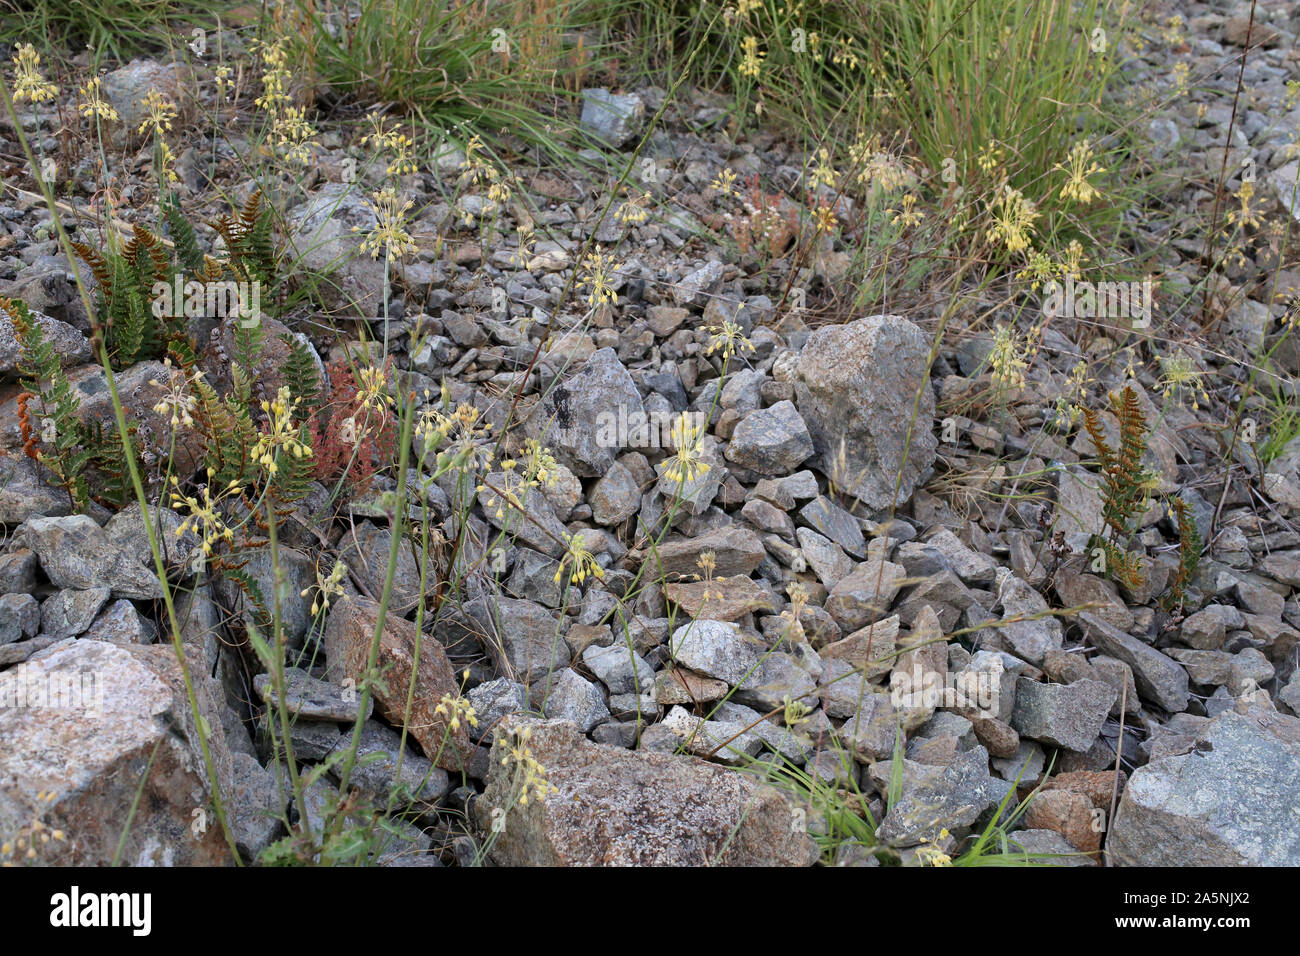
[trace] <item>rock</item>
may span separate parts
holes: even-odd
[[[860,559],[866,556],[866,543],[860,526],[854,517],[824,496],[817,496],[799,511],[800,518],[809,526],[833,542],[850,555]]]
[[[1077,616],[1088,638],[1099,650],[1128,664],[1132,671],[1139,691],[1143,696],[1171,713],[1186,711],[1188,702],[1188,674],[1180,664],[1139,640],[1113,627],[1099,618],[1085,612]]]
[[[811,708],[817,701],[817,688],[815,679],[788,654],[775,651],[762,658],[757,667],[749,677],[739,683],[734,698],[737,702],[761,709],[766,712],[783,707],[786,699],[799,702]]]
[[[79,365],[93,361],[89,342],[82,333],[70,325],[37,311],[31,311],[31,319],[43,330],[45,343],[52,349],[53,355],[63,367]],[[0,308],[0,377],[16,372],[22,357],[22,351],[10,315]]]
[[[71,511],[71,502],[67,492],[56,488],[49,482],[52,476],[47,469],[26,456],[16,457],[0,453],[0,524],[14,526],[34,516],[65,516]]]
[[[872,559],[857,566],[850,574],[839,581],[825,602],[825,609],[844,630],[853,631],[884,618],[900,588],[905,572],[902,566],[878,559]]]
[[[588,497],[588,502],[592,509],[592,518],[598,525],[617,525],[631,518],[639,510],[641,490],[635,477],[622,462],[616,460],[596,483]]]
[[[384,260],[361,252],[360,245],[364,238],[376,228],[377,220],[374,210],[354,184],[326,183],[321,189],[309,195],[289,213],[290,242],[299,266],[309,274],[330,274],[330,280],[320,283],[319,290],[328,308],[364,317],[372,317],[382,312],[382,303],[387,295]]]
[[[300,668],[286,667],[284,673],[285,686],[284,705],[286,710],[300,719],[353,723],[360,712],[361,696],[354,687],[344,687],[316,679]],[[259,674],[254,677],[254,689],[260,698],[278,710],[281,701],[275,693],[271,674]],[[366,718],[373,712],[374,700],[368,702]]]
[[[583,663],[590,669],[612,694],[645,693],[652,687],[655,676],[654,669],[639,655],[624,645],[616,644],[606,647],[591,645],[582,652]]]
[[[316,585],[316,565],[314,560],[304,552],[281,545],[278,551],[277,559],[282,581],[279,590],[280,618],[284,642],[292,649],[301,649],[314,618],[310,611],[310,595],[302,592]],[[269,619],[276,589],[275,574],[270,547],[268,545],[245,550],[241,556],[246,562],[241,570],[255,581],[267,606],[259,610],[235,582],[227,577],[217,577],[214,582],[215,593],[225,607],[242,616],[244,623],[258,625],[262,613]]]
[[[1255,718],[1228,711],[1210,721],[1196,736],[1197,745],[1187,752],[1154,760],[1134,771],[1122,798],[1108,839],[1108,851],[1114,864],[1136,866],[1300,866],[1300,832],[1294,824],[1294,808],[1300,804],[1300,749],[1293,735],[1289,740]],[[1288,719],[1276,714],[1270,720],[1279,723]]]
[[[660,725],[681,740],[680,749],[695,756],[734,766],[747,766],[761,750],[763,745],[759,737],[746,731],[745,724],[737,721],[720,719],[713,720],[701,718],[690,714],[681,706],[674,706]]]
[[[36,586],[36,573],[38,562],[34,553],[29,548],[16,548],[11,551],[0,555],[0,594],[30,594]]]
[[[960,836],[983,813],[1002,799],[1009,785],[991,778],[988,772],[988,753],[982,746],[958,753],[946,767],[924,765],[904,759],[904,767],[902,792],[883,819],[877,832],[878,839],[896,847],[907,847],[937,840],[942,828]],[[893,767],[893,759],[879,761],[870,768],[871,781],[882,793],[887,791]]]
[[[711,678],[684,667],[670,667],[655,675],[653,692],[656,702],[663,707],[676,704],[691,705],[719,700],[726,696],[730,689],[727,682]]]
[[[620,149],[638,137],[644,120],[645,106],[640,97],[634,94],[615,94],[604,88],[591,88],[582,90],[581,124],[584,130],[613,148]]]
[[[255,860],[283,831],[281,819],[285,815],[274,773],[260,764],[256,757],[243,752],[236,751],[231,753],[232,767],[230,799],[233,805],[241,808],[241,812],[232,815],[229,821],[236,845],[245,860]]]
[[[183,520],[177,512],[165,507],[157,506],[150,508],[156,540],[167,568],[189,568],[202,543],[194,530],[188,530],[182,535],[177,534]],[[125,553],[132,555],[145,567],[153,568],[152,551],[143,513],[137,506],[133,505],[112,516],[103,527],[110,541]]]
[[[802,554],[818,578],[827,589],[832,589],[853,570],[855,563],[839,546],[824,536],[809,528],[801,527],[795,530]]]
[[[81,637],[86,640],[101,640],[117,644],[151,644],[156,640],[158,633],[155,624],[142,616],[131,602],[123,599],[112,602],[102,611]]]
[[[582,677],[569,667],[553,676],[549,676],[538,684],[538,689],[543,696],[542,711],[549,718],[561,719],[572,723],[585,734],[589,732],[597,725],[609,719],[611,714],[599,687]]]
[[[895,615],[869,625],[821,648],[820,655],[825,660],[837,659],[846,661],[862,672],[865,678],[870,680],[891,672],[894,665],[894,653],[899,633],[899,618]]]
[[[15,594],[11,593],[0,597],[0,645],[9,644],[27,637],[34,637],[41,628],[41,608],[36,599],[27,593]],[[56,637],[75,636],[66,634],[55,634]]]
[[[408,729],[426,754],[438,754],[436,765],[455,772],[467,766],[473,750],[464,722],[453,732],[448,717],[435,712],[443,696],[459,697],[459,685],[441,643],[426,636],[419,645],[419,668],[415,682]],[[329,609],[322,643],[326,659],[326,680],[338,684],[349,678],[360,689],[379,619],[379,604],[359,596],[343,598]],[[414,665],[418,631],[410,621],[389,614],[381,631],[377,664],[384,681],[374,685],[373,698],[380,716],[396,726],[402,727]]]
[[[487,788],[474,807],[483,829],[498,826],[488,855],[499,865],[811,865],[819,856],[816,844],[802,828],[792,826],[792,806],[780,792],[751,778],[700,760],[644,751],[630,751],[586,742],[571,724],[513,718],[509,727],[514,733],[529,732],[526,745],[556,793],[519,804],[519,766],[510,759],[509,741],[502,736],[494,746]]]
[[[104,124],[104,130],[117,144],[124,134],[137,139],[142,136],[138,129],[148,115],[145,99],[150,90],[158,90],[164,98],[184,112],[192,99],[187,86],[188,72],[178,62],[160,63],[154,60],[135,59],[128,64],[105,74],[101,81],[101,92],[119,115],[118,121]]]
[[[651,427],[636,385],[612,347],[595,350],[578,371],[554,385],[528,416],[525,425],[527,434],[552,450],[556,458],[580,477],[601,477],[611,468],[620,452],[630,443],[636,430],[647,430]]]
[[[383,591],[392,546],[391,529],[366,521],[357,521],[345,534],[340,544],[339,558],[366,588],[374,600],[379,600]],[[390,612],[404,614],[418,603],[420,596],[420,568],[410,542],[404,539],[399,544],[389,603]],[[311,576],[304,588],[314,582],[314,567]]]
[[[470,733],[478,740],[490,738],[496,727],[506,716],[526,711],[529,706],[527,689],[523,684],[503,678],[498,678],[483,683],[470,690],[467,697],[476,714],[479,725],[477,729],[471,728]]]
[[[719,621],[734,621],[754,612],[776,613],[777,609],[775,597],[749,578],[736,576],[705,581],[667,584],[664,589],[666,598],[680,607],[682,611],[692,618],[707,614],[708,618]]]
[[[1012,853],[1026,854],[1029,865],[1084,866],[1093,865],[1088,857],[1081,855],[1076,848],[1057,832],[1045,829],[1022,829],[1008,835]]]
[[[42,862],[58,865],[107,866],[117,860],[135,866],[228,865],[233,855],[211,813],[212,784],[200,749],[200,731],[190,706],[181,670],[171,645],[123,647],[100,641],[65,641],[0,675],[0,700],[12,702],[21,689],[59,695],[57,707],[49,696],[42,706],[0,706],[0,780],[0,832],[12,835],[38,817],[47,828],[63,830],[67,840],[54,840],[38,849]],[[193,681],[218,787],[232,818],[246,810],[232,801],[232,759],[222,731],[216,686],[200,674]],[[38,799],[40,793],[53,794],[53,800]]]
[[[1024,818],[1024,827],[1031,829],[1051,830],[1061,835],[1078,851],[1093,853],[1100,849],[1103,828],[1094,821],[1093,806],[1084,795],[1065,790],[1044,790],[1032,796]]]
[[[672,286],[671,295],[678,306],[698,305],[708,293],[712,291],[722,279],[725,269],[720,261],[713,260],[686,275]]]
[[[157,577],[146,569],[135,556],[121,550],[110,541],[104,530],[86,515],[73,515],[65,517],[31,518],[24,525],[28,546],[36,553],[47,576],[57,587],[80,589],[108,587],[114,597],[149,600],[162,597],[162,587]]]
[[[1134,627],[1134,617],[1120,596],[1118,588],[1111,582],[1091,574],[1059,574],[1055,581],[1055,589],[1064,607],[1069,608],[1090,605],[1100,605],[1090,608],[1091,612],[1120,630],[1127,631]]]
[[[567,532],[541,489],[534,487],[524,488],[524,479],[514,472],[496,471],[484,476],[483,487],[477,493],[477,499],[489,523],[539,552],[557,558],[564,553]],[[507,493],[523,506],[523,513],[506,497]],[[418,595],[418,572],[416,578]]]
[[[852,748],[856,758],[861,762],[866,763],[888,759],[894,754],[896,741],[905,739],[900,723],[900,716],[893,704],[888,693],[873,688],[863,699],[856,712],[840,729],[840,736],[844,743]]]
[[[1022,677],[1018,680],[1015,704],[1011,724],[1021,736],[1074,751],[1086,751],[1098,737],[1112,705],[1118,696],[1114,687],[1098,681],[1083,679],[1067,685],[1042,683]]]
[[[413,800],[425,804],[433,804],[449,790],[450,778],[446,771],[433,765],[430,760],[410,750],[402,753],[400,732],[372,720],[366,720],[357,751],[358,756],[349,783],[368,796],[379,807],[385,807],[396,788],[399,806]],[[337,746],[350,746],[351,732],[341,735]],[[399,754],[401,758],[401,774],[397,773]],[[337,766],[330,773],[337,779]]]
[[[875,510],[905,503],[934,460],[938,442],[933,433],[934,397],[929,385],[930,341],[916,325],[896,315],[875,315],[844,325],[819,328],[809,336],[795,367],[796,403],[811,433],[821,470],[833,476],[836,484]]]
[[[1211,604],[1187,617],[1183,622],[1180,631],[1180,639],[1190,647],[1202,650],[1211,650],[1219,648],[1224,642],[1228,630],[1238,629],[1243,626],[1241,613],[1234,606]]]
[[[759,566],[768,555],[758,535],[751,530],[735,524],[729,524],[723,527],[692,538],[664,541],[654,555],[647,555],[645,559],[655,562],[655,567],[667,578],[697,575],[701,572],[698,564],[701,553],[712,551],[716,560],[714,572],[717,577],[747,576]]]
[[[500,648],[505,658],[499,665],[508,669],[506,676],[530,684],[540,683],[549,674],[567,666],[571,658],[569,649],[563,637],[562,622],[546,609],[530,602],[502,597],[495,600],[490,606],[484,601],[473,602],[469,607],[470,613],[486,635],[490,648]]]
[[[807,426],[791,401],[781,401],[767,408],[756,409],[743,418],[736,427],[726,451],[727,458],[744,468],[765,475],[785,475],[815,452]]]
[[[1049,606],[1039,593],[1004,567],[998,570],[998,593],[1004,619],[1022,618],[998,627],[997,632],[1017,656],[1036,665],[1040,665],[1048,651],[1061,649],[1063,641],[1063,633],[1059,620],[1049,614]]]
[[[673,633],[669,643],[669,649],[674,661],[704,675],[722,680],[733,686],[739,684],[756,669],[760,659],[768,650],[762,642],[745,634],[734,624],[708,619],[695,621],[677,628]]]

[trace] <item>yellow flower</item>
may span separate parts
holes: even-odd
[[[374,193],[369,200],[377,220],[376,226],[367,234],[360,247],[362,252],[370,251],[372,258],[377,258],[381,247],[391,257],[398,258],[417,251],[418,247],[411,236],[405,229],[405,214],[415,205],[409,200],[402,204],[395,191],[390,186]],[[354,227],[354,231],[359,231],[359,227]]]
[[[267,430],[260,434],[252,454],[272,478],[278,473],[277,453],[281,450],[299,459],[312,456],[312,448],[301,439],[301,428],[293,423],[292,418],[299,400],[291,397],[289,387],[282,386],[273,402],[262,401],[261,407],[268,417]]]
[[[989,239],[1000,242],[1011,252],[1023,251],[1029,248],[1034,227],[1038,214],[1033,204],[1016,189],[1004,185],[995,206],[989,207],[995,221],[988,233]]]
[[[737,323],[730,320],[724,320],[723,325],[710,327],[705,330],[712,334],[705,353],[706,357],[721,349],[724,360],[729,358],[739,350],[755,351],[751,341],[743,334],[743,328]],[[742,302],[740,308],[744,307]]]
[[[553,581],[559,583],[567,566],[570,570],[569,583],[581,585],[589,575],[597,579],[603,579],[604,571],[596,561],[594,555],[586,545],[584,535],[580,532],[566,536],[566,549],[561,559]]]
[[[675,454],[664,461],[665,469],[663,473],[669,480],[682,485],[707,472],[710,466],[702,460],[702,445],[704,422],[694,423],[690,415],[684,412],[674,422],[670,430],[670,441],[677,450]]]
[[[1087,179],[1096,172],[1106,173],[1105,169],[1093,160],[1093,151],[1089,141],[1085,140],[1071,147],[1069,158],[1069,167],[1058,164],[1054,168],[1066,171],[1068,179],[1060,194],[1061,198],[1088,204],[1101,194]]]
[[[309,140],[316,135],[316,130],[305,120],[305,110],[301,107],[290,106],[277,116],[273,128],[273,134],[277,136],[279,145],[286,148],[284,154],[286,159],[297,162],[306,167],[310,162],[311,156]]]
[[[746,36],[742,42],[742,58],[737,70],[742,76],[756,78],[761,74],[762,61],[766,54],[758,51],[758,40],[752,36]]]
[[[1227,221],[1231,224],[1240,223],[1241,227],[1252,226],[1259,226],[1261,221],[1256,212],[1252,207],[1252,203],[1255,189],[1253,181],[1243,181],[1236,194],[1240,204],[1239,210],[1231,210],[1227,215]]]
[[[152,124],[156,137],[172,129],[172,121],[177,115],[177,109],[174,104],[165,100],[160,92],[155,88],[151,88],[142,102],[146,108],[148,115],[138,128],[138,132],[143,133]]]
[[[977,164],[981,170],[987,173],[992,172],[1000,167],[1005,157],[1005,151],[994,143],[990,143],[981,148],[977,156]]]
[[[13,59],[15,70],[15,87],[12,100],[19,102],[25,100],[35,103],[56,99],[58,88],[52,83],[43,79],[39,72],[40,56],[30,43],[20,44]]]
[[[886,210],[891,216],[891,222],[903,229],[915,227],[924,219],[924,213],[916,212],[914,208],[917,198],[915,194],[909,193],[903,196],[900,210]]]
[[[103,97],[101,87],[101,78],[93,77],[79,91],[85,101],[78,107],[83,116],[115,121],[119,120],[119,114]]]
[[[201,499],[179,492],[179,479],[173,475],[171,480],[174,489],[171,495],[172,507],[177,510],[186,510],[188,514],[177,528],[176,535],[180,537],[191,531],[200,531],[203,551],[208,555],[212,555],[213,545],[222,540],[233,543],[234,535],[217,509],[221,502],[240,493],[241,489],[239,482],[233,480],[213,498],[209,484],[200,487]],[[207,468],[209,482],[216,472],[213,468]]]
[[[597,253],[589,253],[583,264],[585,275],[582,284],[588,289],[587,300],[588,306],[594,308],[603,303],[617,303],[618,297],[610,282],[616,269],[614,256]]]
[[[833,189],[839,176],[831,164],[829,150],[824,147],[818,150],[814,167],[809,176],[809,188],[816,190],[820,185]]]
[[[735,172],[728,168],[722,168],[710,184],[710,188],[714,189],[724,196],[729,196],[733,197],[737,195],[735,184],[737,180],[737,176]]]

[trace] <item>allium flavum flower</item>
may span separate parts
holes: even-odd
[[[738,351],[754,351],[754,347],[751,342],[744,334],[742,326],[738,323],[730,320],[725,320],[721,326],[711,326],[706,329],[710,334],[710,340],[705,352],[706,356],[711,355],[716,351],[721,350],[724,359],[728,359]],[[744,308],[743,302],[738,308]]]
[[[418,247],[405,228],[405,215],[415,205],[410,199],[403,203],[391,186],[374,192],[369,200],[377,221],[376,225],[365,237],[360,246],[362,253],[369,251],[373,258],[377,258],[381,247],[388,257],[397,258],[417,251]],[[360,231],[360,227],[353,227],[353,231]]]
[[[818,149],[812,169],[809,174],[808,180],[809,188],[815,190],[820,187],[834,188],[839,176],[830,161],[830,154],[828,149],[824,147]]]
[[[264,69],[262,77],[263,94],[255,99],[254,104],[272,114],[278,114],[281,108],[290,101],[287,84],[290,74],[287,67],[288,56],[287,47],[287,37],[281,37],[273,43],[262,42],[258,50],[261,57]]]
[[[989,356],[993,382],[998,388],[1024,388],[1026,384],[1026,370],[1037,349],[1032,345],[1036,335],[1031,331],[1022,344],[1013,325],[1000,325],[993,335],[993,344]]]
[[[58,92],[57,87],[52,83],[43,79],[39,72],[40,56],[30,43],[20,44],[13,59],[15,70],[15,83],[13,99],[16,103],[26,100],[34,104],[55,99]]]
[[[386,168],[386,173],[391,176],[398,176],[416,171],[416,165],[410,157],[412,142],[410,137],[396,129],[385,129],[382,115],[377,112],[372,112],[366,117],[373,131],[362,138],[362,143],[377,151],[388,151],[392,157]]]
[[[545,768],[534,757],[530,748],[531,730],[527,726],[513,730],[502,742],[506,752],[501,761],[502,766],[508,766],[513,762],[522,778],[519,801],[520,806],[527,806],[531,792],[534,799],[543,800],[550,795],[558,794],[559,790],[547,781]]]
[[[305,166],[309,165],[311,157],[309,142],[316,134],[316,130],[306,121],[304,108],[288,106],[276,118],[272,132],[276,136],[278,145],[283,148],[285,158]]]
[[[172,122],[178,114],[175,104],[165,100],[160,92],[155,88],[151,88],[142,102],[148,114],[136,132],[143,133],[152,125],[155,135],[161,137],[163,133],[172,130]]]
[[[444,694],[435,709],[435,714],[448,719],[448,730],[453,733],[457,732],[460,728],[462,721],[474,728],[479,727],[475,709],[468,700],[463,697]]]
[[[994,221],[988,232],[989,239],[1000,242],[1009,252],[1020,252],[1029,248],[1034,225],[1039,215],[1033,203],[1026,198],[1018,190],[1004,185],[995,205],[991,205],[989,209]]]
[[[336,561],[328,575],[323,576],[318,568],[316,574],[316,583],[315,588],[318,594],[313,599],[310,612],[314,617],[319,611],[328,610],[332,598],[343,596],[345,592],[341,583],[348,570],[346,565],[341,561]],[[312,590],[312,586],[300,591],[300,597],[306,597]]]
[[[1068,177],[1067,181],[1060,194],[1062,198],[1088,204],[1102,194],[1088,181],[1088,177],[1099,172],[1105,174],[1106,170],[1093,160],[1093,151],[1089,141],[1085,140],[1074,145],[1070,150],[1068,167],[1057,164],[1055,168],[1065,171]]]
[[[167,384],[157,380],[150,380],[149,384],[156,388],[166,388],[167,392],[153,408],[154,413],[170,418],[171,426],[193,427],[194,423],[192,413],[196,407],[196,400],[189,390],[190,383],[198,384],[205,374],[200,370],[196,370],[189,376],[182,370],[173,370]],[[169,357],[164,359],[164,365],[168,370],[172,370],[172,363]]]
[[[742,58],[737,70],[742,76],[756,78],[761,74],[762,61],[766,54],[758,50],[758,40],[752,36],[746,36],[742,42]]]
[[[673,423],[670,430],[670,440],[677,452],[664,461],[665,469],[663,475],[671,481],[684,484],[707,472],[710,466],[702,460],[702,442],[704,427],[704,422],[695,423],[688,413],[683,412]]]
[[[213,498],[208,483],[200,487],[201,498],[186,495],[179,491],[179,480],[174,474],[171,479],[174,490],[171,495],[173,509],[189,511],[175,531],[178,538],[191,531],[199,531],[204,554],[211,556],[213,545],[219,541],[233,542],[235,536],[217,509],[221,502],[240,493],[241,487],[237,480],[233,480]],[[209,483],[215,474],[215,469],[207,468]]]
[[[108,101],[104,99],[101,88],[101,79],[93,76],[79,91],[84,101],[78,108],[83,116],[115,121],[119,120],[119,114]]]
[[[566,567],[569,567],[569,584],[581,585],[589,575],[597,579],[603,579],[604,571],[596,561],[594,555],[586,545],[584,535],[580,532],[570,535],[566,535],[565,550],[554,578],[555,583],[560,583]]]
[[[1181,402],[1185,393],[1190,396],[1192,410],[1199,410],[1200,401],[1209,402],[1209,395],[1204,386],[1204,373],[1186,353],[1179,351],[1172,355],[1161,359],[1162,375],[1159,385],[1166,399],[1174,399]]]
[[[1252,207],[1255,190],[1254,182],[1243,180],[1236,194],[1240,204],[1240,209],[1228,211],[1227,220],[1230,224],[1239,224],[1243,227],[1250,226],[1258,227],[1261,222],[1257,213]]]
[[[603,303],[617,303],[618,297],[611,284],[616,267],[614,256],[598,253],[589,253],[583,263],[585,274],[582,284],[588,289],[587,300],[588,306],[594,308]]]
[[[912,228],[920,224],[924,218],[924,214],[919,212],[914,209],[917,199],[915,193],[909,193],[903,196],[901,203],[901,209],[897,210],[890,209],[886,212],[891,215],[891,223],[903,229]]]
[[[312,448],[301,440],[299,427],[291,420],[298,404],[298,399],[292,398],[288,386],[282,386],[273,402],[262,401],[261,408],[268,415],[267,430],[260,434],[252,454],[271,476],[278,474],[277,451],[282,450],[296,458],[312,457]]]
[[[723,167],[715,177],[710,184],[710,188],[718,191],[721,195],[734,197],[738,194],[735,185],[737,179],[737,175],[733,170]]]

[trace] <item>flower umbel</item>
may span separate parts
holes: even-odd
[[[567,536],[565,552],[561,558],[553,581],[559,583],[567,566],[569,570],[569,584],[581,585],[589,575],[599,580],[604,578],[604,571],[596,561],[594,555],[586,545],[584,535],[580,532]]]
[[[43,79],[39,70],[40,56],[30,43],[20,44],[13,59],[15,70],[15,86],[12,99],[17,103],[26,100],[32,103],[36,103],[55,99],[59,90],[54,84]]]
[[[388,256],[399,259],[406,254],[415,252],[419,248],[405,228],[405,214],[415,205],[410,200],[403,203],[391,186],[374,192],[369,200],[377,221],[376,225],[363,239],[360,246],[362,252],[369,251],[373,258],[377,258],[382,247]],[[354,227],[354,231],[360,231],[360,227]]]

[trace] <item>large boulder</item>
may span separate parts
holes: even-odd
[[[929,384],[930,344],[924,333],[911,322],[897,315],[875,315],[846,324],[821,328],[810,334],[794,368],[795,402],[810,432],[821,469],[835,478],[836,484],[875,510],[906,502],[936,456],[937,440],[933,433],[934,397]]]
[[[508,717],[496,735],[486,791],[474,805],[479,823],[487,833],[490,857],[499,865],[593,866],[810,865],[818,858],[817,844],[800,824],[801,812],[779,791],[745,775],[696,758],[653,752],[627,750],[588,742],[571,722]],[[542,779],[555,790],[542,797],[535,792]],[[535,785],[523,802],[521,788],[527,778]],[[518,759],[525,751],[532,763]]]

